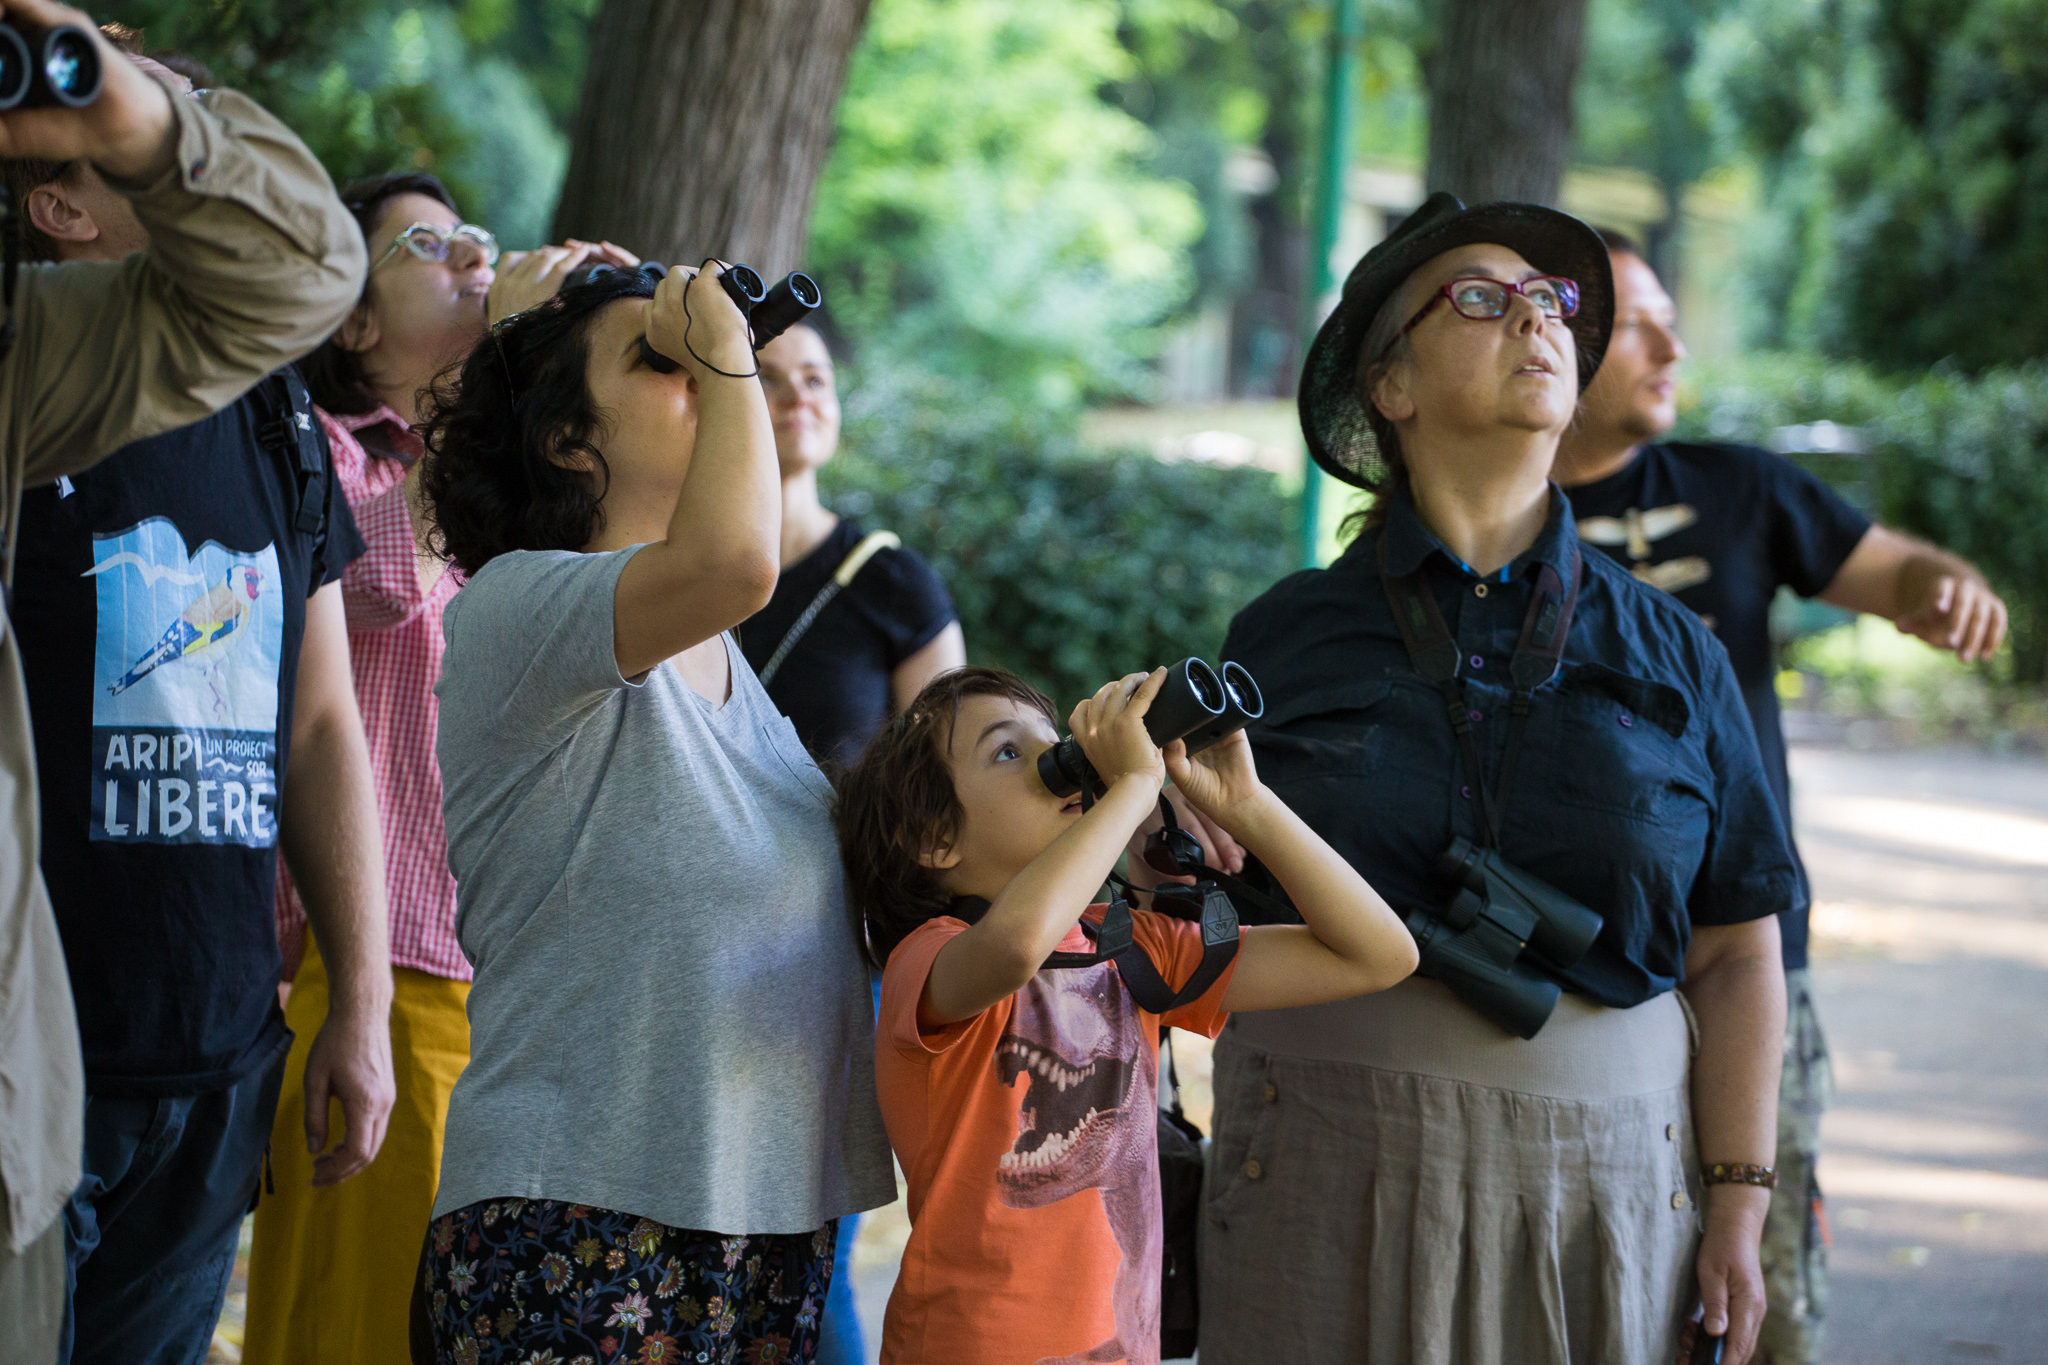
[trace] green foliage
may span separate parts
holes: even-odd
[[[489,225],[509,248],[533,245],[544,239],[566,160],[566,141],[556,123],[572,114],[582,71],[583,33],[595,0],[466,0],[460,5],[379,0],[107,0],[96,13],[142,29],[148,51],[176,49],[207,64],[220,84],[244,90],[300,132],[337,182],[391,170],[428,170],[443,178],[467,214]]]
[[[1865,616],[1795,641],[1785,649],[1784,661],[1793,674],[1780,676],[1780,696],[1850,722],[1846,735],[1852,746],[1875,741],[1909,744],[1963,741],[1987,745],[1995,749],[2048,749],[2048,694],[1999,686],[1982,669],[1971,667],[1873,617]]]
[[[1137,392],[1155,324],[1178,304],[1188,288],[1184,250],[1200,229],[1199,215],[1186,186],[1145,173],[1138,165],[1152,144],[1145,125],[1100,99],[1097,88],[1124,75],[1130,60],[1116,38],[1118,6],[1111,0],[876,0],[838,108],[836,145],[818,189],[811,256],[840,327],[860,342],[869,361],[993,379],[1018,400],[1064,407],[1085,394]]]
[[[1825,419],[1865,428],[1876,448],[1868,472],[1854,477],[1873,492],[1879,518],[1961,555],[1981,568],[2012,609],[2011,666],[2013,681],[2034,686],[2048,680],[2048,476],[2048,365],[2037,363],[1992,371],[1974,378],[1944,367],[1912,383],[1898,383],[1862,366],[1833,364],[1811,357],[1764,355],[1739,363],[1703,367],[1691,382],[1678,435],[1698,439],[1764,441],[1775,426]]]
[[[1214,661],[1233,613],[1291,569],[1290,507],[1266,472],[1162,464],[1138,452],[1109,456],[1080,450],[1073,422],[1027,407],[972,400],[966,390],[923,378],[907,386],[873,380],[850,393],[843,453],[824,473],[831,503],[874,527],[894,530],[931,561],[954,595],[973,661],[1014,670],[1068,707],[1115,676],[1197,654]]]
[[[1752,301],[1762,342],[1909,370],[1949,358],[1970,371],[2048,354],[2048,311],[2020,306],[2048,267],[2048,7],[2038,0],[1738,0],[1712,35],[1702,61],[1704,88],[1724,115],[1724,132],[1758,161],[1765,174],[1767,214],[1751,250]]]
[[[1586,46],[1576,90],[1576,157],[1591,164],[1633,167],[1655,176],[1672,196],[1712,168],[1711,109],[1686,80],[1696,58],[1700,28],[1722,5],[1724,0],[1590,0],[1586,23]]]

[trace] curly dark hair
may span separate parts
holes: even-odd
[[[359,355],[340,346],[337,331],[299,363],[313,402],[331,414],[365,414],[375,411],[379,401],[368,389]],[[388,244],[369,240],[387,201],[401,194],[419,194],[438,201],[459,216],[461,212],[443,183],[430,173],[385,173],[355,180],[340,190],[340,197],[361,231],[373,262]],[[360,298],[368,292],[367,277]]]
[[[458,366],[438,377],[430,391],[422,434],[427,450],[421,487],[433,526],[429,546],[472,577],[494,557],[515,550],[583,549],[601,530],[609,469],[599,444],[610,418],[590,393],[587,376],[589,333],[602,309],[623,299],[653,297],[656,281],[638,271],[607,271],[501,323]]]
[[[968,666],[943,674],[925,686],[908,708],[877,735],[842,779],[835,814],[850,906],[869,962],[878,969],[916,927],[949,911],[952,899],[935,871],[920,864],[920,857],[956,835],[963,815],[946,758],[960,706],[970,696],[996,696],[1039,710],[1058,728],[1052,701],[1013,673]]]

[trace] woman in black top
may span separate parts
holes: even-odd
[[[1761,1234],[1772,1157],[1784,1003],[1775,918],[1801,891],[1725,651],[1688,611],[1599,554],[1581,554],[1568,502],[1547,481],[1557,443],[1608,340],[1613,292],[1604,246],[1583,223],[1532,205],[1463,206],[1438,194],[1361,262],[1309,355],[1300,397],[1309,450],[1331,474],[1378,493],[1370,521],[1335,565],[1287,578],[1237,617],[1223,651],[1259,678],[1268,711],[1251,736],[1267,783],[1386,894],[1422,944],[1423,974],[1375,997],[1233,1021],[1216,1051],[1216,1174],[1207,1195],[1201,1355],[1206,1365],[1270,1361],[1474,1365],[1669,1362],[1695,1303],[1735,1363],[1749,1358],[1762,1314]],[[1445,857],[1456,847],[1470,864],[1487,851],[1529,877],[1544,917],[1523,914],[1496,880],[1461,898]]]
[[[783,491],[781,575],[770,604],[741,627],[742,648],[775,702],[828,773],[849,764],[874,734],[936,675],[965,664],[964,640],[946,586],[918,553],[890,542],[877,549],[791,641],[794,629],[867,538],[863,528],[820,504],[816,473],[837,452],[840,412],[831,357],[818,331],[799,324],[759,352],[761,376],[773,419]]]

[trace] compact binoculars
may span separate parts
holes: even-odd
[[[90,33],[79,25],[66,23],[44,27],[17,20],[0,21],[0,111],[41,107],[82,107],[92,104],[102,91],[104,72],[99,51]]]
[[[1582,958],[1604,925],[1601,916],[1549,884],[1507,862],[1498,852],[1455,837],[1439,861],[1439,870],[1458,884],[1458,890],[1441,909],[1412,911],[1404,918],[1419,947],[1422,971],[1439,980],[1470,1007],[1518,1037],[1534,1038],[1561,999],[1561,987],[1523,958],[1528,948],[1557,970],[1569,969]]]
[[[717,280],[748,321],[753,349],[757,351],[822,305],[822,290],[810,277],[800,272],[791,272],[773,286],[767,286],[760,275],[749,266],[738,264],[727,266]],[[679,368],[679,362],[659,352],[643,339],[641,346],[643,361],[658,372],[671,373]],[[563,288],[572,288],[620,267],[600,263],[580,267],[567,276]],[[657,281],[665,277],[669,268],[658,262],[644,262],[636,271]]]
[[[1211,746],[1260,717],[1264,711],[1262,694],[1247,670],[1232,661],[1224,664],[1219,672],[1198,658],[1188,658],[1170,668],[1166,679],[1144,716],[1144,727],[1155,744],[1161,747],[1182,738],[1190,756]],[[1076,739],[1068,737],[1040,755],[1037,768],[1042,783],[1055,795],[1065,797],[1085,789],[1098,797],[1106,790]]]

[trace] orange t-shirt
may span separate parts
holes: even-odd
[[[927,1034],[918,1028],[918,1005],[933,959],[965,922],[944,916],[918,927],[890,956],[883,977],[875,1075],[887,1132],[908,1180],[912,1228],[884,1322],[884,1365],[1023,1365],[1087,1353],[1090,1360],[1156,1365],[1163,1228],[1157,1152],[1158,1041],[1162,1022],[1214,1037],[1227,1019],[1219,1004],[1236,962],[1196,1001],[1163,1017],[1142,1010],[1131,997],[1114,965],[1040,971],[1021,990],[975,1017]],[[1199,925],[1134,909],[1134,939],[1176,989],[1190,978],[1204,955]],[[1062,951],[1091,951],[1078,927],[1060,946]]]

